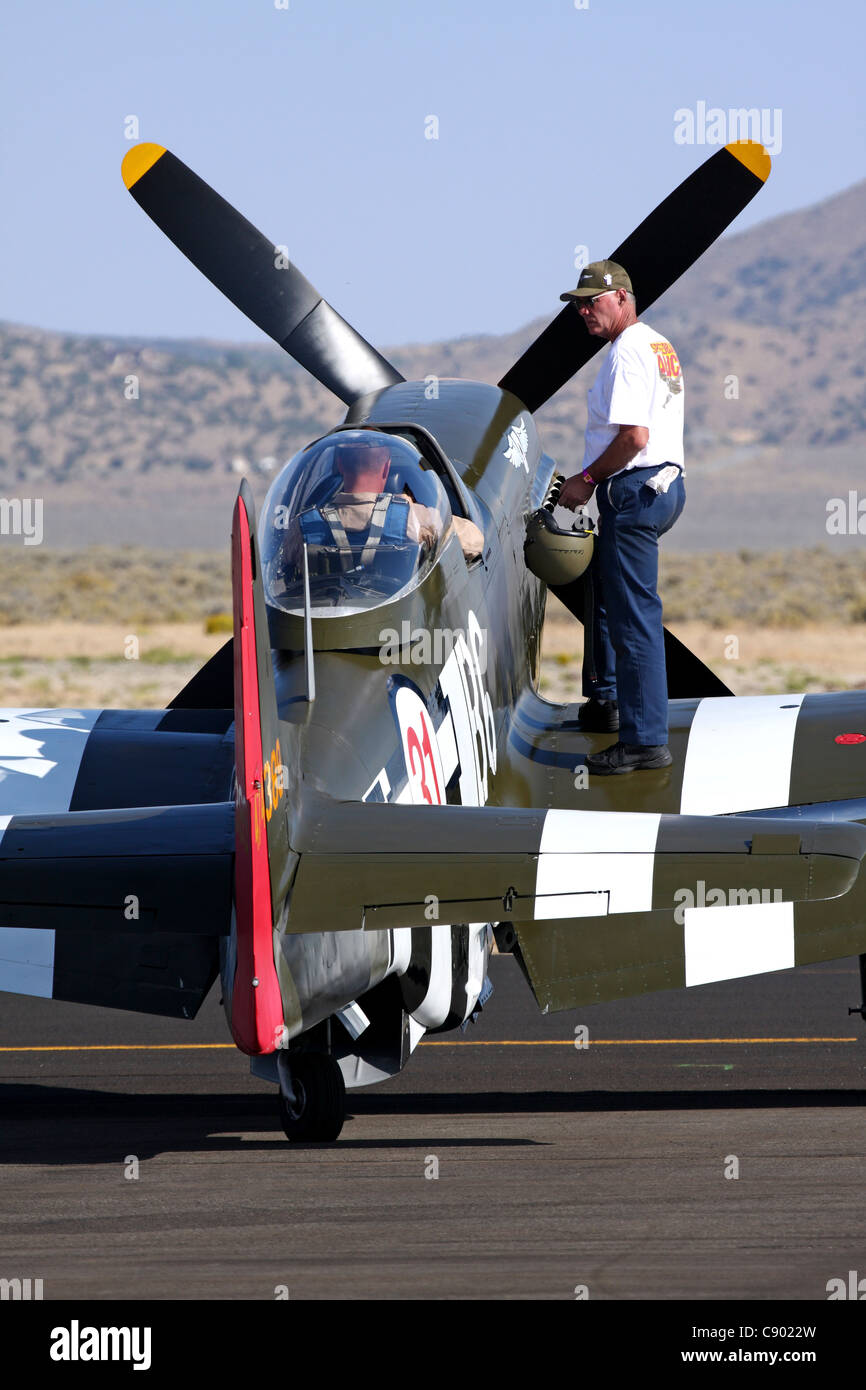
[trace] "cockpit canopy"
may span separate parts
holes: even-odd
[[[304,548],[308,561],[311,609],[331,612],[371,607],[391,599],[418,583],[434,564],[452,524],[450,505],[438,476],[414,445],[401,436],[370,429],[340,430],[317,441],[295,455],[273,483],[266,500],[260,528],[260,548],[266,597],[270,604],[293,613],[304,607]]]

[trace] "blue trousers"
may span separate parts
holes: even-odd
[[[619,701],[619,739],[626,744],[665,745],[668,737],[668,704],[661,600],[657,594],[659,537],[673,526],[685,505],[685,489],[681,473],[665,493],[658,494],[645,483],[663,464],[623,472],[599,485],[597,493],[600,520],[591,569],[595,594],[593,630],[593,672],[585,659],[583,670],[583,694],[601,700]]]

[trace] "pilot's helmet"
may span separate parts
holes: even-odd
[[[588,567],[592,558],[594,543],[591,520],[585,515],[568,529],[561,528],[555,521],[551,509],[542,507],[532,513],[527,523],[524,544],[524,558],[527,568],[550,587],[564,586],[581,577]]]

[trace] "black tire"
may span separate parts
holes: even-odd
[[[290,1069],[296,1100],[291,1105],[280,1091],[279,1100],[280,1119],[287,1138],[294,1142],[330,1142],[336,1140],[342,1129],[345,1117],[345,1086],[342,1073],[336,1060],[327,1053],[291,1053]]]

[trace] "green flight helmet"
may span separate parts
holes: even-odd
[[[531,514],[527,522],[524,546],[524,559],[528,569],[545,583],[553,587],[564,586],[581,577],[590,564],[594,546],[593,523],[586,513],[580,513],[570,528],[566,530],[558,526],[554,519],[553,508],[564,479],[561,475],[556,475],[545,499],[544,505]]]

